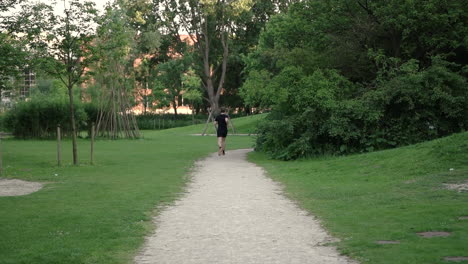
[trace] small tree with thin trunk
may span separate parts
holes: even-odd
[[[74,96],[73,88],[84,80],[84,76],[85,70],[91,58],[92,47],[91,43],[93,39],[94,29],[93,21],[97,13],[93,2],[85,2],[77,0],[70,0],[69,2],[63,1],[65,10],[63,15],[59,16],[54,14],[52,7],[41,3],[30,5],[32,4],[24,4],[20,13],[15,16],[16,20],[12,23],[10,28],[17,32],[22,34],[29,42],[29,49],[34,52],[41,66],[41,68],[64,83],[68,90],[70,109],[70,116],[72,131],[73,157],[73,164],[78,165],[77,144],[77,127],[75,121]]]

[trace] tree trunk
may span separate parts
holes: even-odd
[[[178,114],[177,111],[177,101],[175,98],[172,102],[174,111],[174,119],[176,119]]]
[[[227,40],[228,36],[227,37],[228,32],[222,32],[221,42],[223,47],[223,52],[221,66],[221,76],[215,88],[215,82],[214,84],[215,75],[215,71],[210,63],[210,50],[209,39],[205,21],[205,32],[202,33],[205,37],[203,45],[201,43],[197,44],[203,49],[203,66],[205,78],[205,87],[207,91],[212,113],[215,115],[219,114],[219,101],[222,89],[223,89],[224,85],[227,68],[227,64],[229,53],[229,48]]]
[[[78,165],[77,148],[77,132],[75,120],[75,114],[73,101],[73,94],[72,87],[68,87],[69,96],[70,106],[70,115],[72,130],[72,145],[73,159],[73,163],[74,165]]]

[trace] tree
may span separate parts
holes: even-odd
[[[184,89],[184,93],[183,95],[185,100],[189,101],[189,105],[191,105],[192,113],[192,123],[195,124],[195,120],[194,118],[196,105],[200,104],[201,103],[203,98],[201,90],[201,81],[199,77],[194,71],[194,70],[190,68],[182,77],[182,81]]]
[[[134,1],[124,0],[117,0],[114,7],[124,10],[127,23],[129,28],[133,29],[134,34],[133,39],[134,45],[132,51],[133,60],[142,61],[135,68],[134,75],[136,83],[136,89],[137,101],[143,105],[143,112],[146,113],[148,108],[153,104],[154,95],[152,89],[155,84],[156,66],[159,61],[157,58],[161,48],[161,36],[158,30],[158,21],[151,15],[152,9],[152,5],[151,0],[138,0]]]
[[[9,10],[11,8],[17,4],[18,4],[25,1],[26,0],[2,0],[0,3],[0,12],[4,12]]]
[[[153,0],[157,16],[164,24],[163,30],[169,34],[173,35],[175,40],[182,41],[181,32],[187,34],[201,63],[196,69],[201,79],[212,111],[216,112],[219,108],[219,99],[225,83],[230,46],[230,38],[241,14],[248,11],[252,6],[252,0],[219,1],[211,0],[200,1],[188,0]]]
[[[0,33],[0,57],[2,58],[0,61],[0,95],[3,90],[8,90],[12,88],[12,84],[10,80],[19,77],[22,72],[27,60],[27,53],[24,48],[24,45],[19,41],[8,35],[9,34]]]
[[[258,45],[259,35],[273,16],[285,13],[291,5],[298,1],[282,0],[254,0],[252,7],[248,12],[244,12],[238,19],[238,24],[233,30],[230,48],[230,54],[228,62],[228,70],[226,74],[226,79],[224,87],[223,97],[221,97],[221,104],[236,109],[240,109],[245,108],[246,113],[250,111],[250,108],[246,108],[244,103],[239,94],[239,89],[243,84],[246,78],[245,73],[246,62],[243,58],[247,56]]]
[[[44,4],[23,5],[20,13],[16,15],[16,19],[9,27],[16,32],[24,34],[24,38],[29,42],[29,47],[38,59],[43,69],[53,76],[61,80],[67,86],[70,104],[70,117],[72,130],[73,158],[73,164],[78,165],[77,143],[76,142],[77,132],[75,119],[74,100],[73,88],[84,80],[85,69],[89,65],[93,49],[91,43],[94,37],[94,26],[93,22],[97,12],[92,2],[84,2],[77,0],[71,0],[65,8],[64,16],[56,16],[53,12],[52,7]]]
[[[0,58],[2,58],[0,61],[0,98],[2,92],[6,90],[12,89],[12,85],[11,80],[19,77],[23,71],[26,64],[27,66],[27,52],[24,44],[11,33],[6,30],[8,26],[10,18],[12,17],[2,16],[0,20]],[[23,2],[23,0],[9,0],[0,2],[0,12],[6,12],[17,4]]]
[[[128,138],[139,138],[139,133],[135,117],[130,112],[130,95],[134,89],[134,85],[129,83],[134,73],[134,56],[135,44],[133,39],[135,35],[135,31],[129,26],[129,20],[125,12],[126,10],[116,4],[107,6],[104,15],[98,19],[99,25],[95,42],[96,50],[96,59],[93,68],[96,81],[99,85],[99,110],[98,117],[97,132],[115,139],[122,135]]]
[[[181,101],[183,95],[187,90],[189,88],[193,89],[194,83],[197,79],[193,77],[193,70],[189,71],[192,65],[190,56],[184,56],[186,57],[172,59],[164,63],[159,64],[157,70],[156,82],[155,89],[159,91],[157,94],[161,95],[166,98],[171,104],[174,110],[175,117],[177,117],[177,108]],[[184,84],[189,85],[188,87],[184,87]],[[161,96],[159,99],[165,101]],[[186,74],[191,73],[190,77]]]

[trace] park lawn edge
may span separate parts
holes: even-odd
[[[263,153],[249,153],[248,160],[264,168],[270,178],[281,184],[287,197],[295,201],[299,206],[317,217],[328,232],[341,241],[333,243],[343,255],[347,255],[363,263],[415,263],[444,263],[444,257],[468,255],[468,220],[458,220],[459,216],[468,215],[468,193],[444,189],[444,183],[462,183],[468,179],[468,132],[400,148],[349,156],[312,158],[295,161],[283,161],[273,160]],[[421,238],[417,232],[440,231],[452,232],[449,237]],[[379,240],[397,241],[401,244],[378,245]]]
[[[185,127],[159,131],[143,131],[144,139],[134,140],[98,140],[95,144],[95,165],[89,165],[89,139],[78,139],[80,165],[71,166],[71,140],[63,140],[63,167],[56,167],[56,142],[49,140],[20,140],[10,139],[2,141],[5,170],[4,178],[13,178],[47,183],[44,189],[29,195],[13,197],[0,197],[0,233],[3,237],[0,241],[0,264],[25,263],[110,263],[132,263],[144,245],[145,237],[154,232],[154,217],[158,215],[163,208],[171,204],[183,195],[193,173],[195,162],[216,151],[217,147],[215,138],[189,136]],[[228,140],[228,149],[251,148],[253,143],[253,137],[231,136]]]

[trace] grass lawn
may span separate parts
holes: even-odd
[[[2,141],[5,171],[2,177],[45,182],[45,188],[31,195],[12,197],[0,197],[0,264],[23,263],[66,264],[79,263],[131,263],[133,257],[144,242],[144,238],[152,229],[151,220],[158,206],[172,202],[183,189],[188,179],[187,175],[195,160],[217,151],[216,137],[189,136],[188,133],[201,133],[201,126],[157,131],[143,131],[144,139],[138,140],[96,141],[95,166],[89,164],[89,141],[80,139],[78,144],[80,166],[71,166],[71,141],[63,142],[64,166],[60,168],[56,167],[56,145],[55,141],[18,140],[8,139]],[[251,148],[253,141],[252,137],[242,136],[229,136],[226,149]],[[235,125],[239,124],[240,131],[245,133],[259,117],[235,119]]]
[[[333,157],[287,162],[270,160],[262,153],[251,153],[249,159],[265,168],[270,176],[284,185],[287,194],[301,206],[320,218],[324,226],[335,236],[342,240],[336,244],[342,253],[349,255],[364,263],[381,264],[385,263],[392,264],[403,263],[412,264],[445,263],[444,258],[450,256],[468,256],[468,220],[459,220],[460,216],[468,216],[468,193],[444,189],[443,184],[464,182],[468,181],[468,132],[433,141],[397,149],[344,157]],[[451,236],[445,237],[422,238],[415,233],[428,231],[442,231],[451,232]],[[376,245],[377,240],[398,240],[400,244]]]
[[[159,131],[143,131],[144,139],[138,140],[96,141],[95,166],[89,165],[89,140],[79,140],[80,166],[71,166],[71,141],[63,142],[64,167],[56,167],[56,143],[52,141],[28,141],[9,139],[2,141],[5,171],[3,177],[45,182],[45,188],[31,195],[12,197],[0,197],[0,264],[25,263],[131,263],[134,256],[153,227],[151,220],[160,206],[173,202],[186,185],[192,162],[218,150],[215,137],[188,136],[202,132],[204,125]],[[340,251],[365,263],[444,263],[443,258],[449,256],[468,256],[468,220],[459,220],[459,216],[468,216],[468,193],[444,189],[442,184],[462,182],[468,179],[468,132],[446,138],[403,148],[345,157],[333,157],[287,162],[270,160],[262,153],[251,153],[249,159],[265,168],[272,178],[284,184],[287,194],[304,208],[320,218],[324,226],[341,241],[336,243]],[[237,133],[254,133],[254,126],[264,115],[234,119]],[[228,149],[252,147],[253,138],[246,136],[229,136]],[[416,233],[425,231],[451,231],[450,237],[421,238]],[[376,240],[398,240],[401,244],[389,245],[377,245]],[[210,124],[208,133],[215,132]]]

